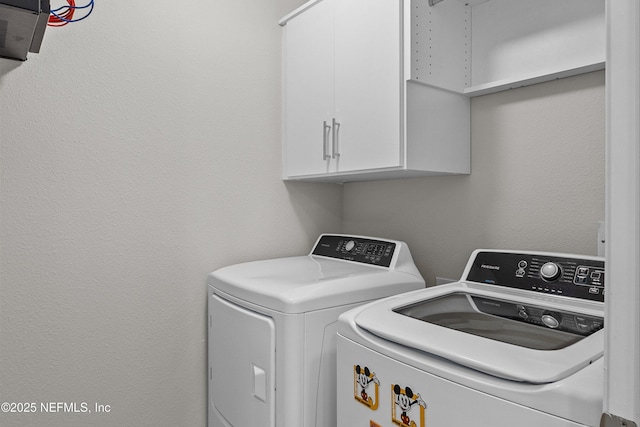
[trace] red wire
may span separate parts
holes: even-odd
[[[74,14],[75,8],[75,0],[66,0],[69,6],[63,13],[59,14],[58,13],[59,17],[52,14],[49,17],[48,22],[48,26],[60,27],[68,24],[70,20],[72,20]],[[65,19],[59,19],[63,17]]]

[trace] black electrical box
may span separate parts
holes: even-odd
[[[0,0],[0,57],[25,61],[29,52],[38,53],[40,49],[46,28],[50,12],[50,0]]]

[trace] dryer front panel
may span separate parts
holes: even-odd
[[[209,395],[212,427],[275,426],[275,324],[272,318],[268,317],[227,301],[211,293],[209,299]]]

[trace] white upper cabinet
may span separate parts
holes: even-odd
[[[296,36],[286,38],[286,51],[284,67],[285,92],[284,113],[286,140],[296,142],[286,146],[286,157],[288,161],[288,173],[292,175],[317,174],[335,171],[335,166],[331,163],[330,128],[334,114],[334,33],[333,29],[334,7],[335,0],[328,0],[317,3],[314,8],[290,21],[286,30]]]
[[[603,68],[605,55],[604,0],[311,0],[282,19],[283,33],[283,138],[283,178],[336,182],[447,174],[466,174],[470,172],[470,97]]]
[[[340,124],[335,131],[337,156],[336,165],[338,171],[352,171],[401,166],[401,104],[401,29],[400,24],[401,6],[399,1],[378,1],[375,7],[370,7],[372,0],[336,0],[334,24],[335,35],[334,92],[336,121]]]
[[[368,7],[371,0],[323,0],[287,23],[285,53],[285,138],[292,143],[286,145],[287,175],[292,176],[350,171],[393,166],[400,166],[400,98],[400,4],[395,1],[382,1],[377,8]]]
[[[404,126],[403,117],[402,38],[402,4],[397,1],[377,1],[374,8],[370,0],[324,0],[308,4],[304,11],[286,22],[284,53],[284,160],[285,178],[307,178],[338,181],[360,179],[360,172],[384,169],[401,169],[404,163],[402,142]]]

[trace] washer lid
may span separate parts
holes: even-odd
[[[210,286],[231,296],[274,310],[286,313],[300,313],[375,299],[425,287],[422,278],[406,273],[374,266],[337,260],[309,255],[244,263],[222,268],[211,273],[208,280]]]
[[[566,302],[529,298],[523,293],[519,298],[476,287],[472,288],[463,283],[455,283],[386,299],[370,305],[355,317],[355,325],[387,340],[441,357],[467,367],[504,379],[538,384],[555,382],[569,376],[602,356],[604,347],[602,330],[581,334],[569,332],[506,318],[499,314],[511,303],[516,307],[548,307],[550,313],[557,315],[575,313],[575,317],[565,323],[576,324],[575,318],[601,320],[602,312]],[[494,309],[483,310],[481,304],[500,305]]]

